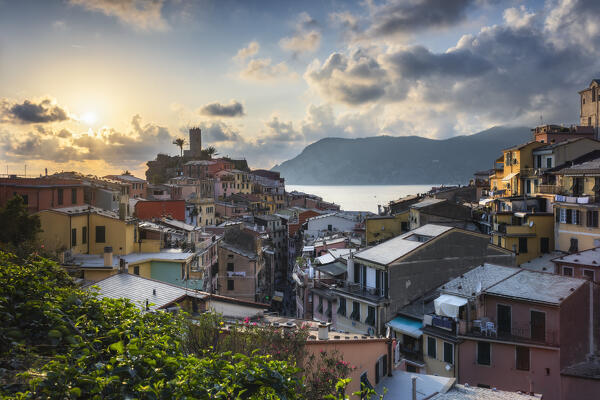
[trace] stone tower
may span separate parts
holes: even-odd
[[[197,127],[189,128],[189,142],[190,150],[186,150],[184,155],[187,157],[196,158],[200,157],[202,148],[201,144],[201,129]]]

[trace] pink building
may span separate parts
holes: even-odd
[[[561,400],[561,370],[579,361],[585,360],[587,355],[594,352],[591,301],[591,286],[587,280],[525,270],[521,270],[484,290],[470,306],[459,312],[458,337],[462,342],[459,346],[458,367],[458,382],[483,387],[496,387],[503,390],[542,393],[545,400]]]
[[[48,209],[84,205],[84,187],[80,180],[72,179],[47,178],[0,178],[0,207],[5,205],[7,201],[11,199],[16,195],[20,195],[27,206],[30,213],[36,212]]]
[[[216,198],[226,198],[235,193],[239,192],[239,190],[236,190],[235,183],[235,174],[226,170],[222,170],[214,173],[215,181],[215,190],[214,190]]]

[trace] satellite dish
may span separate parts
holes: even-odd
[[[530,221],[529,224],[529,226],[530,228],[534,226],[534,221]]]
[[[451,367],[452,368],[450,364],[446,364],[445,369],[448,371],[450,371]]]

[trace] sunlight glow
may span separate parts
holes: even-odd
[[[92,125],[96,123],[97,121],[97,117],[95,113],[91,112],[87,112],[81,115],[80,116],[79,121],[88,125]]]

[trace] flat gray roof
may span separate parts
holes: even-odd
[[[587,281],[582,279],[547,273],[538,272],[521,269],[519,272],[485,290],[486,294],[496,295],[529,301],[548,303],[558,305]]]
[[[463,297],[469,297],[474,296],[505,279],[519,272],[518,268],[495,265],[486,263],[481,266],[477,267],[450,281],[443,285],[440,289],[441,292],[455,295]]]
[[[576,253],[571,254],[563,256],[554,260],[556,262],[568,263],[573,264],[578,264],[584,266],[595,266],[600,267],[600,247],[595,247],[597,248],[590,249]]]
[[[386,265],[409,253],[413,250],[421,246],[425,243],[408,239],[410,236],[417,235],[436,237],[454,228],[452,227],[438,225],[428,224],[386,241],[378,245],[361,251],[357,253],[354,257],[382,265]]]

